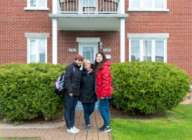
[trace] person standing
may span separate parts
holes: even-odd
[[[83,70],[81,76],[80,93],[80,98],[79,98],[83,106],[84,113],[85,127],[86,129],[90,129],[91,126],[90,119],[91,114],[94,112],[95,103],[97,99],[96,97],[95,88],[95,77],[94,73],[93,66],[89,60],[85,60],[84,63]]]
[[[83,61],[83,57],[81,55],[77,55],[74,60],[74,62],[66,67],[66,69],[64,79],[65,94],[64,99],[64,117],[66,124],[68,134],[69,133],[75,134],[79,132],[80,131],[79,129],[75,127],[75,108],[77,104],[78,99],[80,94],[80,87],[81,73],[80,69]]]
[[[110,124],[110,115],[109,100],[111,99],[112,95],[112,78],[111,74],[110,69],[111,62],[110,61],[106,59],[105,54],[102,52],[100,52],[96,54],[95,66],[96,68],[96,91],[97,97],[99,100],[99,110],[104,123],[102,127],[101,126],[100,131],[106,132],[110,132],[112,130]]]

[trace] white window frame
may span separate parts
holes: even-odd
[[[140,46],[139,44],[140,48],[140,61],[143,61],[143,54],[144,44],[144,40],[148,39],[151,40],[152,40],[152,62],[155,62],[155,40],[161,39],[164,40],[164,63],[167,63],[167,41],[169,37],[169,33],[139,33],[141,34],[137,33],[130,33],[128,34],[129,44],[129,61],[131,61],[131,52],[132,52],[131,48],[132,48],[131,42],[134,38],[135,39],[139,40]]]
[[[47,46],[48,42],[47,44],[48,40],[49,34],[45,33],[26,33],[25,36],[27,39],[27,64],[30,64],[31,63],[30,56],[30,51],[31,53],[30,48],[30,42],[31,40],[35,40],[37,41],[42,39],[45,40],[45,60],[44,64],[45,63],[49,62],[47,60]],[[39,60],[39,50],[40,49],[36,48],[36,53],[38,54],[37,57],[37,61],[34,63],[40,63]]]
[[[30,0],[27,0],[27,7],[24,8],[24,10],[49,10],[48,5],[48,0],[44,0],[46,1],[45,6],[41,7],[39,5],[39,1],[42,1],[40,0],[36,0],[37,4],[37,6],[36,7],[32,7],[30,4]]]
[[[164,6],[163,7],[165,8],[159,8],[155,7],[155,1],[157,0],[152,0],[152,6],[153,7],[149,8],[144,7],[142,2],[144,1],[140,0],[139,8],[132,7],[130,6],[134,4],[130,4],[135,1],[133,0],[129,0],[129,6],[128,11],[150,11],[148,12],[152,11],[150,12],[157,11],[161,11],[159,12],[163,11],[168,12],[169,10],[167,6],[167,0],[164,0]]]

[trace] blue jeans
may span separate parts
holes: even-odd
[[[99,110],[104,123],[103,127],[104,125],[104,127],[109,126],[110,126],[110,112],[109,103],[109,99],[100,99],[99,102]]]
[[[66,127],[69,129],[73,127],[75,124],[75,108],[77,104],[78,99],[77,98],[77,97],[72,96],[72,97],[66,94],[65,93],[64,102],[64,118],[66,123]]]
[[[84,111],[84,117],[85,123],[86,125],[90,124],[90,117],[91,115],[94,111],[95,103],[82,103]]]

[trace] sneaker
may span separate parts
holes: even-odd
[[[85,129],[89,130],[91,127],[90,123],[89,125],[88,123],[85,127]]]
[[[99,131],[104,131],[105,127],[104,124],[103,126],[99,128]]]
[[[67,132],[72,134],[76,134],[79,133],[71,128],[66,130],[68,131]]]
[[[76,132],[78,133],[80,130],[74,126],[70,129],[72,129]]]
[[[103,132],[107,133],[112,131],[112,128],[110,126],[106,126],[103,131]]]

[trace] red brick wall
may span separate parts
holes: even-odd
[[[51,33],[51,20],[48,16],[49,11],[28,11],[24,10],[24,7],[26,7],[26,1],[28,0],[0,0],[0,63],[26,63],[27,61],[27,45],[25,35],[26,32],[42,32]],[[50,52],[51,48],[51,42],[49,38],[48,48],[48,52]],[[49,63],[51,60],[51,53],[48,53],[49,59]],[[49,8],[51,8],[51,0],[49,0]]]
[[[168,40],[168,63],[172,63],[184,69],[192,75],[192,9],[192,1],[190,0],[168,0],[168,8],[171,10],[168,12],[128,12],[129,16],[127,19],[126,24],[126,34],[129,33],[161,33],[165,32],[169,33],[170,36]],[[126,52],[128,52],[128,42],[126,42]],[[128,2],[127,0],[126,9],[128,8]],[[128,54],[126,54],[127,58],[126,58],[128,61]]]

